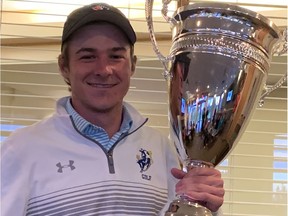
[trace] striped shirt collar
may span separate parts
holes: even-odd
[[[81,133],[85,134],[85,129],[90,126],[95,126],[93,127],[98,128],[104,130],[104,129],[89,122],[77,113],[75,109],[73,107],[71,103],[71,99],[72,98],[68,99],[66,104],[65,107],[66,110],[71,117],[76,127]],[[124,133],[128,132],[132,125],[133,121],[127,109],[123,105],[123,119],[120,127],[119,132]]]

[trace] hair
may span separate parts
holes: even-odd
[[[58,65],[60,69],[61,72],[62,70],[61,66],[62,67],[70,68],[69,67],[69,56],[68,45],[69,47],[68,43],[70,42],[66,41],[68,42],[63,43],[61,52],[58,57]],[[62,75],[62,78],[63,76],[65,82],[68,86],[68,91],[71,92],[71,85],[69,80],[67,79]]]

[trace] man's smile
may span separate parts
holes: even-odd
[[[88,85],[91,86],[99,88],[110,88],[115,86],[118,84],[105,84],[101,83],[87,82]]]

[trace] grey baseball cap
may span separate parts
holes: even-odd
[[[67,41],[70,36],[77,30],[87,24],[95,22],[102,21],[110,23],[120,28],[127,37],[129,41],[133,46],[136,41],[136,36],[135,32],[128,19],[120,10],[110,5],[103,3],[92,3],[94,4],[86,5],[75,10],[69,14],[64,25],[62,36],[61,47],[61,51],[62,49],[63,43]]]

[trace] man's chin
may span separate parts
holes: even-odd
[[[91,107],[91,108],[94,112],[101,113],[106,113],[113,112],[113,110],[115,110],[117,106],[116,104],[98,104],[96,105]]]

